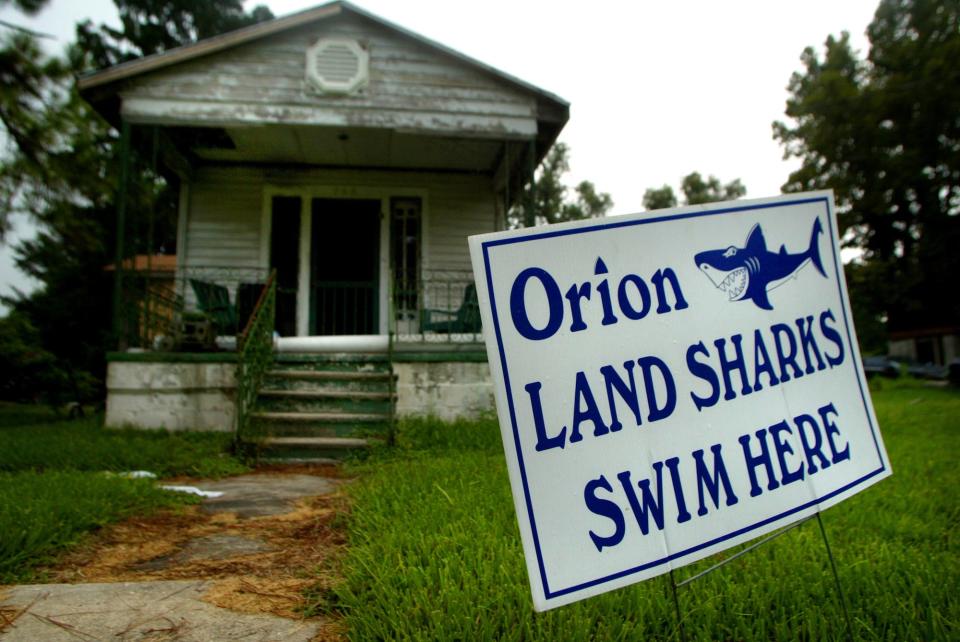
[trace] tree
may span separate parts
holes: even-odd
[[[104,354],[109,344],[111,280],[103,268],[114,261],[116,196],[120,162],[116,134],[79,96],[73,83],[73,74],[203,37],[270,15],[259,8],[250,17],[243,13],[239,0],[196,3],[182,1],[118,0],[124,31],[84,23],[78,27],[78,45],[71,48],[68,60],[47,59],[31,36],[19,32],[6,35],[0,46],[0,116],[8,146],[0,161],[0,231],[13,213],[29,215],[40,227],[37,237],[15,247],[17,267],[42,282],[41,288],[29,296],[19,293],[5,300],[23,321],[8,328],[8,334],[33,344],[34,353],[54,355],[57,371],[65,373],[65,391],[75,398],[82,397],[89,372],[102,376]],[[176,190],[153,171],[149,157],[134,153],[128,193],[130,211],[159,211],[159,225],[154,246],[147,247],[146,220],[139,220],[140,229],[127,230],[133,252],[155,252],[174,241]]]
[[[50,0],[0,0],[0,8],[10,5],[22,12],[31,15],[38,13]]]
[[[118,30],[103,24],[95,26],[88,20],[77,25],[77,44],[85,53],[86,65],[93,68],[102,68],[135,58],[159,53],[175,47],[270,19],[274,16],[266,6],[258,5],[249,13],[245,13],[242,0],[205,0],[201,3],[194,0],[115,0],[122,28]]]
[[[568,197],[568,189],[562,179],[564,174],[569,171],[569,147],[563,143],[556,143],[547,154],[536,174],[536,180],[533,190],[534,210],[533,225],[539,225],[600,217],[605,215],[613,206],[613,201],[608,193],[598,191],[591,181],[581,181],[574,189],[575,195],[571,201]],[[508,218],[508,227],[512,229],[523,227],[527,218],[526,207],[530,200],[530,186],[526,185],[522,200],[510,212]]]
[[[674,207],[678,204],[676,196],[671,186],[666,184],[659,188],[648,188],[645,192],[643,198],[643,203],[646,210],[664,209]]]
[[[851,49],[848,34],[827,38],[822,55],[809,46],[801,56],[802,70],[791,75],[785,121],[773,123],[773,135],[783,145],[785,158],[799,158],[802,166],[791,174],[783,189],[788,192],[829,188],[835,191],[841,235],[846,245],[862,250],[857,278],[850,279],[853,305],[891,330],[960,324],[960,299],[946,294],[955,288],[953,281],[960,268],[960,117],[960,3],[931,0],[882,0],[868,29],[869,53],[864,60]]]
[[[735,179],[725,185],[721,184],[720,180],[711,174],[705,181],[699,172],[694,171],[682,179],[681,187],[684,197],[684,205],[692,205],[731,200],[743,197],[746,193],[746,188],[739,179]],[[668,208],[677,206],[677,199],[671,186],[665,185],[659,188],[650,188],[646,190],[643,199],[644,207],[648,210]]]
[[[711,175],[705,182],[698,172],[694,172],[683,178],[681,189],[684,194],[686,205],[692,205],[732,200],[743,197],[746,193],[746,189],[738,178],[722,186],[719,179]]]

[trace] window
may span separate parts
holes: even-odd
[[[394,301],[397,320],[416,319],[419,308],[419,288],[422,218],[421,213],[422,207],[420,198],[393,198],[391,202],[390,236],[391,240],[391,264],[393,275]]]

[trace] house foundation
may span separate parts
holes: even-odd
[[[128,427],[144,429],[191,430],[232,432],[235,427],[236,357],[231,353],[195,354],[160,353],[116,353],[108,356],[106,425],[115,428]],[[481,352],[450,353],[438,352],[404,352],[396,355],[391,365],[396,378],[396,413],[398,417],[431,416],[447,421],[475,417],[494,410],[493,386],[485,354]]]
[[[108,362],[107,383],[106,425],[110,427],[161,428],[174,431],[189,430],[233,432],[235,425],[236,358],[232,355],[169,355],[154,353],[114,355]]]

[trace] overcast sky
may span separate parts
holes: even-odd
[[[612,195],[615,215],[641,211],[644,189],[669,184],[678,187],[680,178],[694,170],[718,176],[724,182],[740,177],[752,198],[776,195],[797,161],[787,162],[771,134],[771,122],[782,118],[790,75],[800,67],[799,56],[806,45],[821,47],[827,35],[849,30],[855,48],[866,52],[865,31],[879,0],[707,0],[601,1],[569,3],[555,1],[495,0],[464,2],[453,0],[358,0],[357,6],[562,97],[571,103],[571,119],[559,138],[571,147],[570,185],[585,178]],[[0,18],[56,36],[46,46],[56,53],[73,37],[73,25],[82,18],[118,23],[112,0],[53,0],[45,11],[31,21],[5,8]],[[13,268],[9,245],[0,248],[0,293],[8,293],[11,285],[29,289],[30,283]],[[279,16],[321,4],[310,0],[275,0],[266,2],[246,2],[247,9],[265,3]],[[28,222],[19,221],[10,242],[33,232]]]

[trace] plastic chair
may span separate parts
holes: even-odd
[[[462,303],[456,311],[432,309],[423,309],[421,315],[421,332],[452,333],[478,333],[481,329],[481,324],[479,304],[475,285],[471,283],[466,286]],[[440,319],[436,317],[447,317]]]
[[[237,326],[237,314],[236,310],[230,301],[229,292],[225,286],[194,279],[190,279],[191,286],[196,296],[201,311],[208,315],[216,327],[218,334],[235,334]]]

